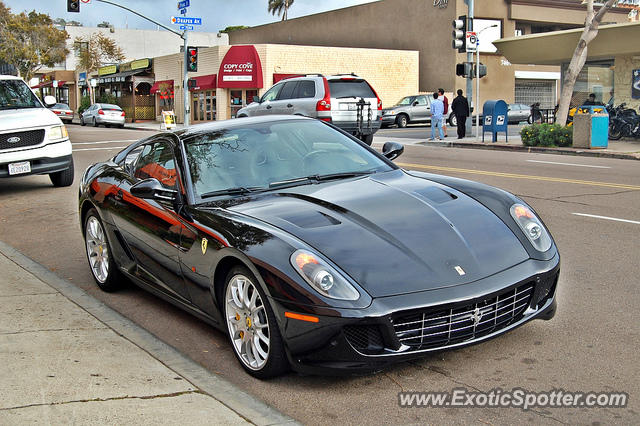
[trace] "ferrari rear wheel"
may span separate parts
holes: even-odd
[[[123,278],[119,272],[111,254],[111,250],[107,235],[95,209],[90,209],[85,220],[84,233],[87,257],[92,274],[97,284],[103,291],[112,292],[122,287]]]
[[[249,270],[244,267],[234,267],[227,276],[224,303],[224,312],[229,335],[234,352],[244,368],[250,374],[261,379],[271,378],[283,374],[288,368],[288,362],[283,347],[282,339],[272,309],[267,303],[267,299]]]

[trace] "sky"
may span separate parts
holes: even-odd
[[[62,18],[68,21],[75,20],[88,27],[94,27],[105,20],[117,28],[156,29],[155,25],[121,8],[94,0],[81,0],[79,13],[67,13],[66,8],[66,0],[0,0],[15,13],[35,11],[50,15],[53,19]],[[229,26],[242,25],[255,26],[277,21],[282,18],[267,12],[268,0],[233,0],[229,1],[213,0],[191,0],[185,16],[202,18],[202,25],[194,27],[195,31],[216,32]],[[169,27],[179,30],[178,26],[171,23],[171,16],[181,16],[177,8],[178,0],[108,0],[127,7]],[[295,0],[288,12],[288,19],[371,2],[373,0]]]

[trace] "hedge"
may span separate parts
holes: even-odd
[[[572,140],[573,132],[572,127],[568,126],[563,127],[557,124],[541,123],[543,124],[533,124],[522,128],[520,132],[523,144],[526,146],[540,146],[551,147],[555,146],[564,147],[572,146]]]

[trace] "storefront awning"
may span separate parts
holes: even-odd
[[[199,76],[189,80],[195,80],[195,84],[193,87],[189,87],[189,91],[197,91],[202,90],[217,89],[217,77],[216,73],[211,75]]]
[[[154,94],[158,92],[173,92],[174,90],[174,80],[165,80],[161,81],[156,81],[152,86],[150,90],[150,94]]]
[[[296,74],[284,74],[274,73],[273,76],[273,82],[274,84],[284,79],[286,79],[294,77],[300,77],[305,75],[300,73]]]
[[[141,74],[149,71],[146,69],[140,69],[136,70],[133,70],[102,76],[99,79],[99,83],[123,82],[128,78],[134,75]]]
[[[253,45],[234,45],[228,50],[219,68],[218,76],[217,87],[222,88],[263,88],[263,75],[261,63],[258,53]]]
[[[512,63],[518,64],[557,65],[570,61],[581,35],[583,29],[575,29],[571,30],[559,31],[499,39],[493,42],[499,53],[505,57]],[[611,58],[621,55],[634,55],[640,53],[640,48],[638,44],[638,34],[640,34],[640,22],[618,24],[601,25],[597,36],[587,47],[588,60],[595,60]]]

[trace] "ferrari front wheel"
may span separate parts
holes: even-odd
[[[261,379],[271,378],[283,374],[288,368],[288,362],[284,351],[282,339],[272,310],[268,304],[266,296],[260,288],[250,271],[243,267],[234,267],[227,276],[224,303],[224,313],[230,339],[235,355],[249,374]]]
[[[85,221],[84,234],[87,257],[92,274],[97,284],[103,291],[110,292],[117,290],[122,286],[122,277],[119,272],[113,258],[109,242],[104,228],[96,210],[92,208],[87,214]]]

